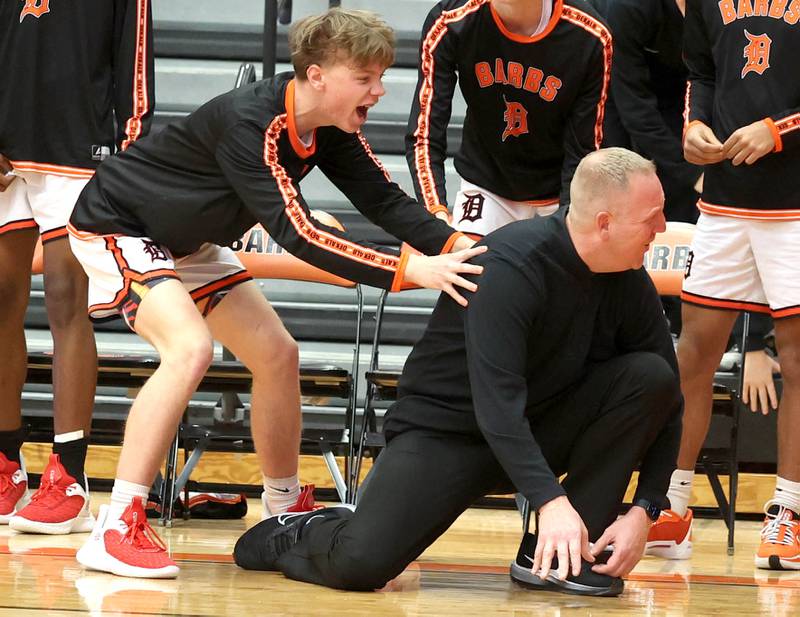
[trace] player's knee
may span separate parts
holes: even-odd
[[[780,363],[781,373],[784,383],[785,388],[789,387],[800,388],[800,345],[788,344],[779,343],[780,354],[778,359]]]
[[[213,341],[209,333],[201,331],[190,333],[170,342],[161,352],[162,364],[166,364],[179,367],[181,372],[191,379],[198,380],[204,375],[213,359]]]
[[[284,331],[277,336],[262,337],[262,340],[254,341],[259,351],[255,356],[254,366],[247,367],[255,374],[261,374],[274,375],[279,372],[291,375],[296,377],[299,369],[299,347],[297,343],[288,332]]]
[[[679,380],[673,369],[665,359],[658,354],[646,352],[636,354],[631,363],[631,381],[640,388],[644,397],[650,401],[657,402],[659,407],[664,407],[668,408],[680,401],[680,393]]]
[[[48,317],[51,328],[57,329],[67,327],[77,319],[86,320],[86,313],[87,301],[85,285],[75,285],[74,281],[64,278],[49,277],[45,279],[45,299]]]

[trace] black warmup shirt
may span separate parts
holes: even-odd
[[[540,36],[524,37],[508,32],[487,0],[443,0],[432,9],[423,25],[418,83],[409,120],[406,151],[418,198],[433,212],[446,205],[444,164],[453,92],[457,81],[467,105],[461,146],[455,158],[455,167],[462,178],[507,199],[552,204],[569,202],[568,186],[580,158],[601,145],[604,107],[611,66],[611,36],[593,8],[583,0],[554,0],[551,19]]]
[[[728,159],[705,167],[703,192],[698,205],[702,212],[739,217],[778,219],[800,219],[800,70],[797,63],[800,55],[800,0],[687,0],[684,39],[685,59],[690,72],[686,112],[686,122],[703,121],[723,144],[735,130],[766,118],[778,145],[775,152],[767,154],[752,165],[742,164],[735,168]]]
[[[228,246],[259,222],[277,243],[299,258],[339,276],[378,287],[399,289],[407,257],[398,255],[398,251],[350,239],[346,233],[313,219],[297,185],[316,165],[369,220],[426,254],[447,252],[458,234],[445,223],[434,217],[392,182],[360,132],[351,135],[332,126],[315,129],[311,146],[305,146],[297,134],[294,121],[294,84],[291,72],[222,94],[157,134],[141,140],[100,167],[77,202],[70,222],[76,229],[98,234],[115,234],[151,238],[180,256],[195,252],[205,242]]]
[[[3,0],[0,4],[0,59],[2,63],[2,84],[0,93],[0,152],[10,159],[16,169],[88,177],[104,158],[148,132],[154,105],[154,74],[152,48],[152,27],[149,0]]]
[[[668,220],[696,221],[695,203],[698,195],[693,189],[703,169],[684,160],[682,143],[683,117],[688,72],[682,59],[682,46],[684,18],[674,0],[593,0],[593,3],[607,20],[614,42],[611,88],[614,102],[633,149],[656,163],[666,198],[666,213]]]
[[[655,288],[644,269],[608,274],[593,274],[579,257],[568,234],[563,210],[553,215],[510,224],[481,240],[490,250],[474,261],[484,266],[477,292],[471,295],[466,310],[442,294],[426,331],[408,358],[399,385],[398,400],[388,412],[384,427],[388,439],[400,432],[419,427],[483,437],[516,487],[536,507],[565,493],[543,457],[530,428],[529,420],[553,398],[565,394],[592,365],[632,351],[650,351],[663,356],[674,369],[678,389],[678,372],[671,339]],[[681,417],[676,413],[655,440],[642,463],[637,495],[660,503],[676,460],[681,430]]]

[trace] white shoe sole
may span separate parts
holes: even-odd
[[[676,560],[687,560],[691,558],[692,552],[692,545],[691,541],[685,541],[680,543],[673,541],[662,540],[664,541],[653,541],[646,544],[645,554],[651,556],[667,559]]]
[[[27,519],[18,515],[12,517],[8,524],[11,529],[17,532],[56,535],[64,535],[72,533],[86,533],[91,531],[94,525],[95,520],[91,513],[85,513],[73,519],[58,523],[49,523]]]
[[[130,565],[118,560],[106,552],[103,544],[103,540],[98,538],[92,538],[81,547],[76,556],[79,563],[91,570],[106,572],[120,576],[139,578],[171,579],[177,577],[179,570],[178,566],[167,566],[159,569],[145,568]]]
[[[792,561],[781,559],[777,556],[767,557],[762,557],[756,556],[754,560],[755,566],[760,569],[773,570],[779,571],[782,570],[800,570],[800,561]]]

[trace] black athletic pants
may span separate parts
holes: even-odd
[[[343,509],[340,517],[310,523],[303,531],[301,540],[277,561],[278,568],[289,578],[347,590],[376,590],[398,575],[448,528],[462,512],[481,496],[500,490],[512,493],[514,489],[488,446],[481,438],[419,429],[395,435],[377,461],[368,486],[354,513]],[[596,540],[615,519],[633,470],[680,401],[675,374],[661,357],[647,353],[633,353],[594,366],[585,379],[555,404],[549,403],[546,410],[533,410],[532,430],[552,471],[557,475],[568,474],[562,483],[570,500],[588,528],[590,540]]]

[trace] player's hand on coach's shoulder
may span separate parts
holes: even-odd
[[[488,247],[482,246],[434,256],[426,256],[413,254],[409,256],[405,271],[405,281],[424,288],[443,290],[462,306],[467,306],[467,300],[458,292],[458,287],[474,292],[478,286],[462,277],[466,274],[481,274],[483,270],[482,266],[466,263],[470,259],[486,251]]]
[[[733,165],[737,166],[744,162],[750,166],[761,158],[775,149],[776,145],[772,131],[766,121],[761,120],[740,128],[733,132],[723,145],[723,153],[726,159],[730,159]]]
[[[13,170],[13,166],[9,160],[2,154],[0,154],[0,192],[3,192],[9,186],[16,176],[9,174]]]
[[[542,505],[538,510],[539,516],[537,527],[537,543],[534,555],[532,571],[543,579],[548,575],[554,556],[558,559],[557,576],[563,581],[571,571],[574,576],[580,575],[582,559],[593,563],[596,558],[591,554],[588,539],[588,531],[579,514],[573,507],[566,496],[560,496]]]
[[[687,129],[684,138],[684,157],[688,162],[699,165],[713,164],[722,161],[725,157],[723,153],[723,145],[714,134],[710,127],[699,121],[694,121]]]

